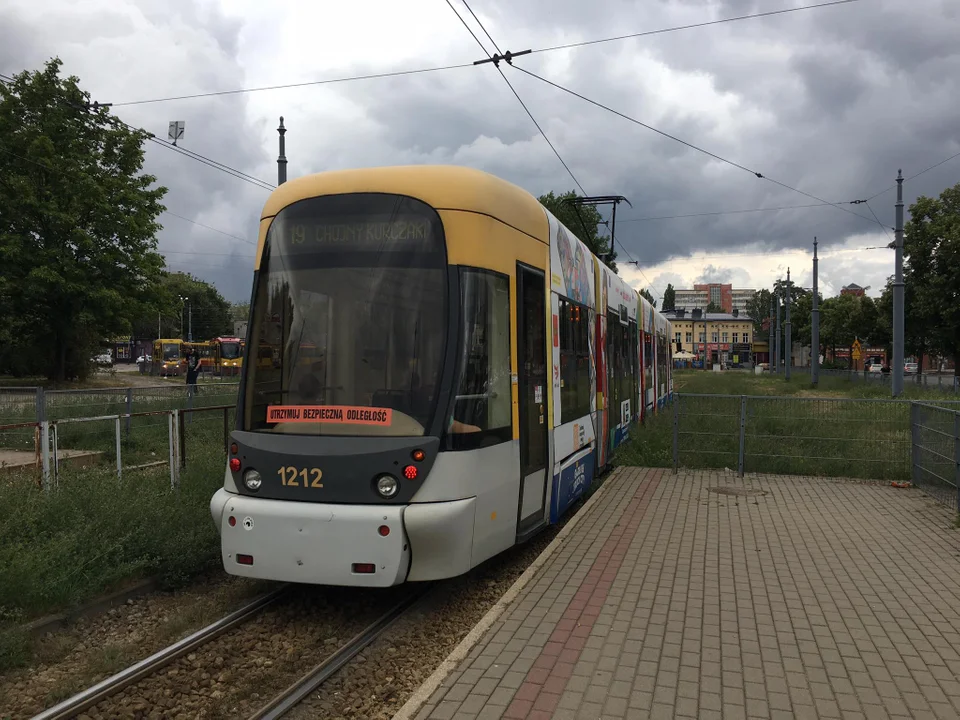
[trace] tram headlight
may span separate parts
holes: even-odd
[[[377,490],[380,495],[385,498],[390,498],[396,495],[399,488],[399,484],[396,478],[390,475],[385,474],[377,478],[376,485]]]
[[[254,469],[249,469],[244,473],[243,480],[244,484],[248,490],[254,492],[258,490],[262,483],[262,479],[260,473]]]

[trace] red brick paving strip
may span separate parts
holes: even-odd
[[[663,474],[663,470],[653,470],[641,479],[634,494],[557,625],[502,717],[511,720],[550,720],[603,606],[611,587]]]

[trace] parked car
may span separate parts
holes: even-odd
[[[918,363],[914,362],[906,362],[904,368],[905,374],[917,374],[919,371],[918,367]]]
[[[100,353],[93,357],[93,362],[99,366],[106,367],[112,367],[113,363],[112,355],[109,351],[105,351]]]
[[[882,373],[882,365],[879,363],[874,363],[867,365],[868,372],[873,373],[878,373],[876,374]]]

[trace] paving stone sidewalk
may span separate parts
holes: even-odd
[[[416,716],[423,719],[478,718],[700,718],[704,720],[742,718],[960,718],[960,530],[953,529],[951,514],[915,489],[896,489],[884,484],[821,478],[693,472],[628,468],[618,470],[566,539]]]

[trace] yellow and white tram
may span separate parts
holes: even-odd
[[[383,586],[457,576],[557,521],[607,465],[633,422],[670,399],[670,323],[600,261],[527,191],[478,170],[447,166],[412,166],[329,172],[288,181],[273,192],[263,209],[245,354],[269,348],[270,363],[245,360],[224,485],[211,499],[211,512],[220,532],[224,567],[234,575],[313,584]]]

